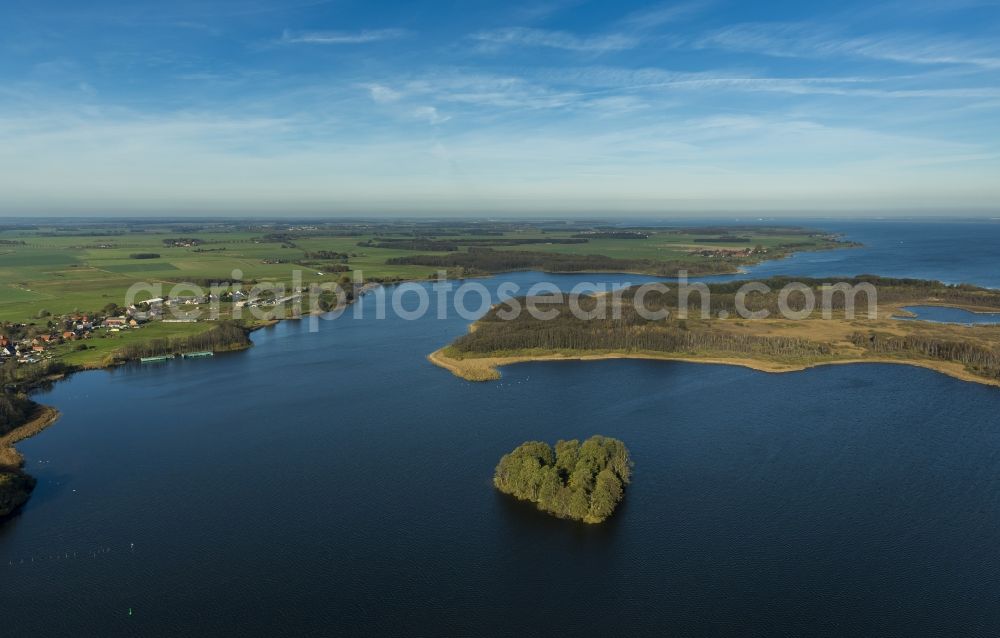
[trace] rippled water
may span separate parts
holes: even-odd
[[[735,367],[644,361],[534,363],[507,368],[500,383],[464,383],[425,361],[425,355],[466,331],[465,319],[381,320],[367,317],[323,322],[314,334],[306,322],[288,322],[255,334],[255,348],[244,353],[76,375],[38,398],[63,410],[61,422],[21,446],[40,485],[22,515],[0,529],[0,607],[5,635],[608,635],[993,635],[1000,629],[1000,421],[1000,392],[921,369],[884,365],[835,366],[776,376]],[[636,461],[635,479],[620,510],[605,526],[593,527],[552,519],[495,493],[489,482],[498,456],[525,440],[585,437],[597,432],[625,439]],[[859,274],[873,258],[885,263],[885,274],[925,276],[932,263],[944,268],[929,276],[994,285],[993,262],[959,261],[951,273],[944,262],[922,253],[907,274],[895,236],[928,247],[918,228],[894,228],[890,238],[876,225],[852,233],[871,247],[795,258],[762,266],[759,272],[812,275]],[[579,281],[622,281],[616,276],[548,276],[525,272],[510,277],[525,286],[543,277],[567,288]],[[1000,247],[1000,225],[969,230],[969,236]],[[933,237],[956,231],[924,228]]]

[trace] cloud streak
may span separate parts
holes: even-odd
[[[707,9],[711,4],[710,0],[692,2],[660,4],[630,13],[620,20],[619,24],[623,27],[641,31],[654,29],[668,23],[680,21],[688,18]]]
[[[568,32],[522,27],[505,28],[478,32],[471,35],[470,39],[478,43],[483,50],[492,51],[508,48],[548,48],[568,51],[600,54],[631,49],[638,45],[638,39],[629,35],[615,33],[590,36],[579,36]]]
[[[970,65],[988,69],[1000,69],[1000,51],[994,42],[987,42],[966,38],[947,38],[922,34],[886,34],[855,36],[843,36],[834,31],[805,23],[746,23],[723,28],[696,40],[693,46],[700,49],[719,49],[737,52],[757,53],[774,57],[805,58],[854,57],[920,65]]]
[[[371,43],[399,39],[408,36],[407,30],[391,28],[390,29],[365,30],[354,32],[332,31],[294,31],[286,29],[278,41],[282,44],[345,45]]]

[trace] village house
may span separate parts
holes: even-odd
[[[88,315],[73,314],[66,317],[71,324],[72,329],[77,332],[93,329],[93,325]]]
[[[121,317],[109,317],[104,320],[103,326],[107,328],[118,328],[125,327],[127,322],[125,318]]]
[[[178,305],[196,305],[204,302],[204,298],[196,296],[177,296],[179,297],[174,297],[167,301],[167,305],[175,306]]]

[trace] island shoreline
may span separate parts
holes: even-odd
[[[458,359],[447,356],[444,347],[426,356],[432,364],[450,371],[453,375],[467,381],[478,382],[496,381],[501,378],[500,368],[523,363],[563,361],[595,361],[629,359],[735,366],[772,374],[799,372],[830,365],[879,364],[907,365],[931,370],[958,380],[993,387],[1000,387],[1000,380],[987,379],[968,372],[959,363],[896,359],[885,357],[878,357],[824,361],[802,364],[784,364],[751,358],[697,357],[665,353],[613,352],[567,354],[551,352],[544,352],[506,357],[473,357]]]

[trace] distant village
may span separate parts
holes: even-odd
[[[148,319],[136,317],[132,312],[133,306],[122,316],[101,317],[85,314],[72,314],[57,318],[46,326],[36,324],[6,323],[0,328],[0,360],[14,359],[19,363],[37,363],[52,356],[52,351],[55,346],[73,342],[80,342],[85,349],[85,341],[92,338],[97,331],[117,332],[141,327]]]
[[[201,305],[214,302],[230,304],[232,309],[251,308],[271,309],[286,304],[301,302],[308,289],[300,286],[289,294],[278,296],[275,291],[266,289],[257,291],[229,290],[216,294],[163,297],[152,298],[124,307],[111,303],[101,311],[89,313],[74,312],[59,316],[50,315],[44,311],[34,323],[0,323],[0,364],[10,361],[28,364],[54,359],[58,346],[75,343],[78,350],[89,349],[88,340],[107,336],[124,331],[138,330],[150,322],[175,323],[195,323],[204,319],[197,315]],[[381,286],[377,281],[354,286],[352,298],[360,297]]]
[[[19,363],[36,363],[52,357],[54,348],[63,344],[79,342],[78,349],[87,349],[86,341],[96,336],[140,328],[149,321],[158,320],[166,322],[194,322],[196,319],[163,319],[163,305],[195,305],[209,301],[207,296],[203,298],[193,297],[180,297],[168,300],[156,298],[122,308],[110,305],[102,313],[72,313],[56,317],[48,317],[46,324],[4,323],[0,328],[0,361],[15,360]]]
[[[752,248],[707,248],[691,250],[688,254],[711,258],[749,257],[755,255],[764,255],[768,253],[768,249],[759,246]]]

